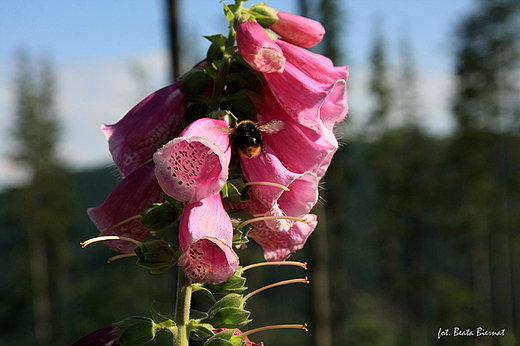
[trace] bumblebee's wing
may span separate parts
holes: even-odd
[[[279,132],[284,126],[284,122],[280,120],[273,120],[268,123],[263,125],[259,125],[258,128],[261,132],[268,133],[270,134]]]
[[[236,133],[236,129],[232,128],[224,128],[216,127],[215,129],[219,131],[220,132],[225,133],[229,135],[235,134]]]

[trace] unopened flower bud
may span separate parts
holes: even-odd
[[[197,67],[187,72],[182,78],[182,82],[180,88],[181,91],[188,94],[198,94],[202,93],[207,86],[210,80],[210,78],[206,73],[204,69],[200,67]]]
[[[322,25],[318,22],[309,18],[304,17],[280,11],[277,13],[279,20],[268,28],[282,37],[286,41],[305,48],[313,46],[321,41],[325,33],[325,30]]]
[[[240,25],[237,30],[237,44],[240,53],[247,63],[255,70],[265,73],[283,72],[286,60],[281,49],[269,36],[260,24],[250,20]]]
[[[248,10],[254,17],[258,23],[264,27],[268,27],[276,23],[279,19],[278,15],[277,17],[278,10],[271,7],[265,5],[265,3],[261,3],[259,4],[255,4]]]

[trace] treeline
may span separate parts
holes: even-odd
[[[326,197],[331,257],[331,279],[335,344],[352,345],[426,345],[430,344],[461,345],[515,345],[520,335],[520,219],[518,211],[520,204],[520,93],[519,89],[520,35],[520,2],[482,0],[476,2],[476,9],[460,22],[456,30],[456,84],[452,112],[456,127],[451,135],[441,138],[429,136],[418,124],[417,99],[396,94],[396,90],[405,90],[404,95],[417,95],[417,78],[409,71],[395,84],[388,77],[384,39],[380,32],[374,41],[371,88],[374,107],[365,130],[367,140],[347,140],[327,175]],[[475,332],[478,327],[495,331],[505,329],[505,337],[453,337],[454,327]],[[390,116],[404,106],[406,123],[397,129],[388,126]],[[439,328],[450,330],[451,336],[438,339]]]

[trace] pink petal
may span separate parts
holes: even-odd
[[[277,41],[287,58],[283,73],[274,74],[264,73],[264,77],[277,100],[290,116],[301,124],[315,131],[320,131],[320,121],[324,121],[328,125],[344,118],[347,112],[346,93],[346,82],[348,75],[347,67],[333,67],[329,60],[319,55],[281,40]],[[332,108],[330,104],[338,105]],[[329,125],[329,130],[333,129]],[[330,96],[331,100],[327,101]]]
[[[265,31],[260,24],[250,20],[239,25],[237,29],[237,43],[240,54],[252,68],[258,71],[266,73],[283,72],[285,63],[285,58],[280,48],[269,36]]]
[[[316,173],[320,179],[326,170],[331,159],[337,148],[338,144],[332,132],[320,124],[320,131],[313,131],[295,121],[287,113],[277,102],[269,88],[264,89],[265,96],[264,100],[256,104],[258,114],[255,119],[260,125],[267,124],[273,121],[280,120],[284,123],[283,129],[275,133],[263,133],[262,136],[266,146],[270,147],[283,165],[289,170],[295,173],[300,173],[309,172]]]
[[[232,249],[233,230],[230,218],[224,209],[219,193],[194,203],[187,203],[181,217],[179,228],[179,244],[184,253],[179,259],[179,263],[193,281],[198,283],[207,282],[224,282],[236,272],[238,265],[238,257]]]
[[[156,165],[156,176],[159,183],[166,194],[180,201],[188,201],[192,203],[215,194],[221,190],[228,178],[228,163],[230,159],[229,136],[223,129],[229,129],[226,121],[205,118],[198,120],[193,123],[181,133],[181,137],[175,138],[154,154],[153,158]]]
[[[316,215],[310,214],[301,216],[306,218],[311,223],[308,225],[302,222],[294,222],[293,226],[288,231],[285,231],[269,228],[265,222],[256,222],[253,224],[255,229],[249,233],[249,237],[255,240],[264,249],[264,256],[267,261],[282,261],[288,258],[293,253],[303,247],[306,241],[317,225],[317,220]]]
[[[156,150],[168,140],[178,135],[181,130],[187,104],[184,100],[183,93],[179,90],[180,82],[158,90],[150,95],[131,109],[119,122],[113,125],[103,125],[102,129],[108,141],[110,153],[124,178],[148,161]]]
[[[268,27],[273,31],[279,35],[285,40],[301,47],[305,47],[305,48],[313,46],[321,41],[325,33],[325,30],[321,24],[314,20],[281,11],[277,13],[279,20],[274,24]]]
[[[148,233],[148,229],[142,225],[139,219],[132,220],[107,231],[112,226],[141,213],[151,204],[164,201],[164,199],[159,195],[163,193],[155,178],[153,163],[148,163],[135,171],[126,178],[116,187],[102,204],[94,208],[88,208],[88,215],[101,232],[102,235],[113,235],[122,236],[142,241]],[[130,242],[116,240],[118,241],[106,241],[107,245],[112,249],[124,253],[132,253],[136,245]]]
[[[287,170],[268,146],[266,146],[266,153],[268,160],[261,154],[253,158],[245,158],[241,159],[241,163],[242,171],[247,181],[252,182],[267,182],[276,183],[288,187],[295,181],[299,179],[305,179],[302,174],[295,173]],[[284,190],[278,187],[267,186],[263,185],[253,185],[250,191],[259,201],[269,208],[274,205]],[[317,196],[317,177],[315,181],[316,198],[312,197],[304,203],[315,203]],[[284,192],[287,193],[295,193],[293,192]]]

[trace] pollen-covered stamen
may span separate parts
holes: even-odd
[[[138,246],[142,245],[142,243],[134,239],[126,237],[116,236],[113,235],[109,236],[101,236],[93,238],[90,239],[84,242],[79,243],[83,248],[95,242],[98,242],[108,240],[122,240],[131,242],[137,245]]]
[[[253,329],[242,333],[240,336],[243,337],[259,332],[267,330],[276,329],[301,329],[307,331],[308,331],[306,322],[302,325],[300,324],[293,324],[275,325],[262,327]]]
[[[263,266],[276,265],[284,265],[297,266],[301,267],[306,270],[307,270],[307,262],[301,263],[302,262],[290,261],[274,261],[272,262],[262,262],[256,263],[243,267],[242,270],[244,272],[249,269],[250,269]]]
[[[247,301],[250,297],[258,293],[270,288],[294,283],[303,283],[308,284],[309,282],[308,278],[306,276],[305,278],[295,279],[286,280],[271,284],[260,288],[248,294],[243,298],[243,302]]]
[[[284,190],[285,191],[289,191],[291,190],[287,187],[283,185],[277,183],[271,182],[248,182],[243,186],[261,185],[269,186],[278,187]]]
[[[261,217],[256,217],[252,219],[247,220],[241,223],[238,227],[238,229],[240,229],[246,225],[254,222],[268,220],[275,220],[279,219],[286,220],[290,220],[299,221],[308,225],[311,223],[305,218],[286,216],[263,216]]]

